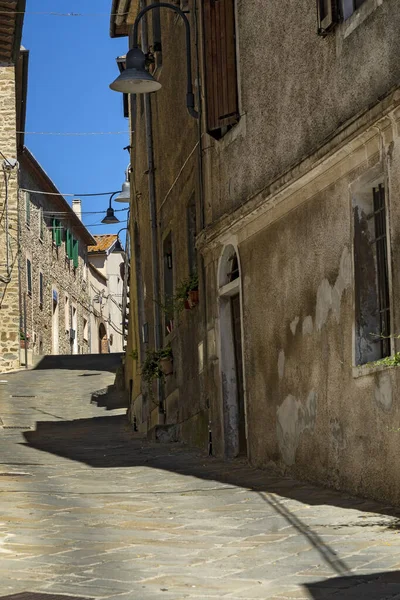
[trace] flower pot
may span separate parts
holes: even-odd
[[[190,310],[191,308],[190,303],[189,305],[189,301],[187,298],[184,302],[184,307],[186,310]]]
[[[199,294],[198,290],[190,290],[188,294],[188,303],[190,307],[190,308],[194,308],[195,306],[199,304]]]
[[[165,376],[171,375],[173,372],[173,363],[172,358],[161,358],[159,364],[161,370]]]
[[[20,340],[20,348],[25,349],[25,348],[29,348],[29,340]]]

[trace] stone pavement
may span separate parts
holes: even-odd
[[[399,513],[391,508],[282,478],[275,473],[252,470],[243,462],[223,462],[177,444],[163,446],[135,437],[124,416],[126,409],[106,395],[91,396],[96,391],[111,385],[115,376],[110,372],[63,370],[32,371],[3,376],[7,383],[0,383],[0,588],[0,599],[28,591],[30,600],[52,599],[42,594],[62,594],[84,598],[157,599],[173,600],[218,598],[235,599],[365,599],[369,600],[400,599],[400,554]],[[26,600],[23,594],[15,600]]]

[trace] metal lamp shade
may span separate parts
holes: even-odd
[[[115,198],[114,197],[114,202],[125,203],[129,203],[130,201],[130,183],[125,181],[122,185],[122,190],[120,194]]]
[[[114,213],[114,209],[110,207],[110,208],[107,209],[107,211],[106,215],[102,221],[102,223],[107,224],[113,224],[118,223],[120,222],[118,218],[116,217]]]
[[[161,84],[155,80],[149,72],[145,69],[146,58],[144,54],[138,47],[132,49],[127,53],[126,60],[126,68],[115,80],[110,86],[111,89],[125,94],[138,94],[155,92],[161,88]]]

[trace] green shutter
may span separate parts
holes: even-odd
[[[72,257],[72,253],[73,251],[72,246],[73,240],[72,235],[69,229],[67,229],[66,232],[66,237],[65,241],[66,247],[66,255],[70,260]]]
[[[74,239],[73,240],[73,251],[72,256],[73,260],[73,264],[75,268],[78,268],[79,262],[79,247],[78,240]]]
[[[57,223],[56,219],[53,218],[52,221],[52,226],[51,224],[52,230],[52,238],[53,242],[55,242],[58,246],[57,241],[57,236],[56,238],[57,231],[57,227],[56,223]]]
[[[55,238],[56,244],[57,246],[61,246],[62,240],[62,229],[61,222],[58,220],[56,220]]]

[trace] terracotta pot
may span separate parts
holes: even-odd
[[[189,305],[189,301],[187,298],[184,302],[184,307],[186,310],[190,310],[191,308],[190,303]]]
[[[195,306],[199,304],[199,294],[198,290],[190,290],[188,294],[188,301],[190,308],[194,308]]]
[[[24,347],[29,348],[29,340],[25,341],[27,340],[20,340],[20,348],[24,349],[26,348]]]
[[[161,358],[159,363],[161,371],[163,372],[163,374],[167,376],[172,374],[173,372],[173,362],[171,358]]]

